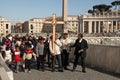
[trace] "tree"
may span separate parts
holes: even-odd
[[[119,5],[119,9],[120,7],[120,0],[116,0],[118,1],[114,1],[111,3],[113,7],[114,5],[116,10]]]
[[[88,13],[93,13],[93,10],[88,10]]]
[[[111,5],[99,4],[101,5],[97,5],[93,6],[93,11],[96,12],[104,12],[109,11],[112,6]]]

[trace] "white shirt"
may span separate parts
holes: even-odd
[[[73,41],[72,40],[68,38],[64,39],[61,39],[61,44],[62,42],[63,49],[68,49],[69,46],[67,45],[69,44]]]
[[[57,55],[61,54],[60,48],[62,45],[62,44],[59,39],[56,40],[55,49],[55,54]],[[52,46],[52,41],[50,41],[49,46],[50,52],[53,53]]]
[[[83,39],[81,38],[79,41],[79,43],[81,43]]]
[[[5,57],[5,61],[9,60],[11,62],[12,61],[11,50],[6,50],[8,51],[5,51],[6,56]]]

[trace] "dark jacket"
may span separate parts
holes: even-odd
[[[79,39],[77,39],[75,43],[72,47],[75,47],[75,50],[74,55],[78,55],[79,54],[83,56],[84,58],[86,55],[86,49],[88,48],[88,44],[86,40],[84,39],[83,38],[81,42],[79,42]],[[79,53],[79,49],[80,51],[81,49],[85,50]]]

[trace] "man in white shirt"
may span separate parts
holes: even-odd
[[[56,59],[57,59],[59,67],[58,71],[61,72],[63,72],[62,64],[61,57],[61,53],[60,48],[62,45],[62,44],[58,38],[58,35],[56,33],[55,38],[55,43],[54,41],[55,45],[55,53],[53,53],[52,45],[53,41],[52,43],[52,37],[50,43],[49,42],[49,47],[52,57],[52,71],[53,73],[55,69],[55,65]]]
[[[69,57],[70,47],[71,41],[68,37],[68,34],[66,33],[64,33],[62,40],[61,38],[62,46],[62,65],[66,71],[67,70],[69,69],[67,67],[69,62]]]

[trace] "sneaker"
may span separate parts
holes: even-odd
[[[63,69],[68,70],[70,70],[66,67]]]
[[[23,71],[27,72],[29,70],[26,69]]]
[[[54,70],[56,69],[52,69],[52,72],[56,71]]]
[[[57,70],[60,72],[65,72],[62,70]]]
[[[18,73],[20,71],[15,70],[15,73]]]
[[[31,73],[30,69],[28,72],[29,73]]]
[[[76,69],[72,69],[72,72],[76,71],[74,70]]]
[[[86,71],[84,70],[81,71],[84,73],[86,73]]]

